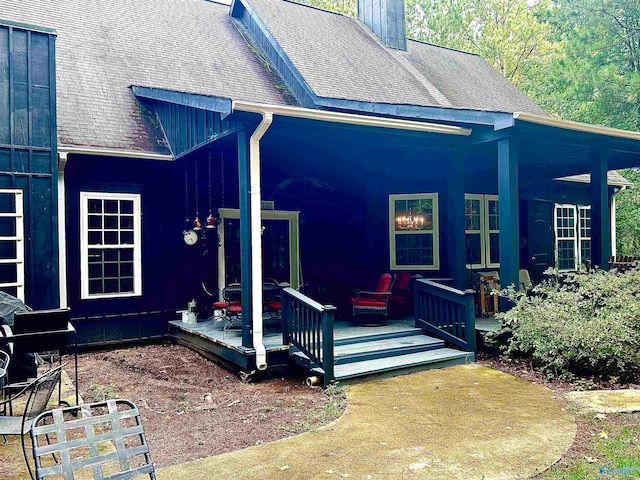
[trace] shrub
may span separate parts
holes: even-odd
[[[560,377],[582,376],[586,375],[613,376],[626,380],[636,378],[640,372],[640,269],[634,268],[626,272],[596,270],[589,273],[569,274],[559,282],[557,272],[547,271],[549,279],[537,286],[527,296],[510,288],[500,294],[507,297],[515,304],[508,312],[496,314],[504,326],[513,330],[505,352],[510,355],[524,355],[530,357],[535,364],[551,376]]]

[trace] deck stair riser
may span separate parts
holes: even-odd
[[[334,373],[335,380],[340,381],[377,374],[397,374],[420,369],[442,368],[449,366],[468,363],[473,361],[474,357],[473,353],[456,350],[449,348],[441,348],[439,349],[391,357],[344,364],[335,366]]]
[[[354,329],[334,340],[334,378],[338,381],[345,381],[373,375],[394,375],[418,370],[445,367],[474,361],[474,354],[446,347],[443,341],[423,334],[422,329],[408,327],[397,329]],[[290,347],[291,361],[313,374],[325,375],[318,365],[312,364],[306,355],[294,347]]]
[[[383,358],[387,358],[396,356],[428,351],[444,347],[444,341],[423,335],[409,335],[411,336],[389,338],[364,342],[358,342],[351,344],[336,345],[334,349],[335,361],[336,365]]]
[[[346,345],[350,345],[356,343],[368,342],[380,340],[384,340],[396,338],[402,338],[410,336],[420,336],[424,334],[420,328],[404,328],[391,331],[376,333],[364,333],[360,335],[355,335],[335,338],[334,343],[335,346]]]

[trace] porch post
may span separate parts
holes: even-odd
[[[250,168],[248,154],[248,143],[245,130],[241,129],[238,133],[237,139],[238,159],[239,185],[240,229],[240,237],[242,300],[242,346],[248,348],[252,347],[252,303],[251,286],[252,282],[251,261],[252,256],[251,249],[251,233],[250,229],[251,221],[249,181],[250,181]]]
[[[518,216],[519,202],[518,179],[518,161],[517,142],[515,138],[509,137],[498,141],[498,180],[499,210],[500,284],[503,289],[512,284],[517,287],[519,283],[519,221]],[[506,309],[506,303],[501,298],[501,310]]]
[[[609,207],[607,177],[608,163],[606,150],[599,147],[592,147],[590,150],[590,167],[591,181],[590,185],[591,201],[591,259],[592,265],[607,270],[609,258],[611,254],[611,213]]]
[[[451,153],[451,158],[453,169],[450,169],[447,178],[447,184],[448,195],[447,202],[448,222],[447,235],[450,248],[448,258],[449,271],[454,280],[454,287],[464,291],[467,287],[466,256],[465,227],[465,182],[464,159],[462,153],[456,151]]]

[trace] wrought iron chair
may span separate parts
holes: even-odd
[[[377,316],[388,317],[388,303],[391,293],[390,289],[392,280],[392,276],[388,273],[384,273],[379,278],[375,291],[370,291],[362,290],[356,292],[355,296],[351,298],[353,316],[368,314],[379,315]]]
[[[25,436],[29,431],[36,417],[46,410],[52,394],[57,384],[59,383],[62,369],[64,365],[59,365],[40,376],[27,385],[17,395],[12,395],[1,403],[5,404],[14,402],[19,398],[23,396],[27,397],[22,416],[0,416],[0,433],[6,440],[6,436],[20,436],[24,457],[30,475],[33,479],[33,473],[30,466],[25,445]]]
[[[40,414],[34,421],[30,430],[36,478],[43,479],[50,477],[72,479],[82,472],[101,480],[124,480],[148,475],[151,480],[156,479],[138,409],[132,402],[122,399],[113,399],[105,401],[57,409]],[[44,457],[58,454],[53,462]]]
[[[238,328],[242,326],[242,313],[241,290],[241,284],[237,283],[230,284],[222,290],[222,294],[223,300],[213,304],[214,310],[214,319],[220,319],[224,321],[223,328],[223,339],[226,331],[232,328]]]

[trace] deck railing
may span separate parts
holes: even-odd
[[[291,288],[284,288],[282,292],[282,321],[283,343],[297,348],[309,358],[312,366],[316,366],[322,369],[324,373],[324,382],[325,386],[334,378],[334,355],[333,351],[334,341],[334,314],[336,307],[329,305],[322,305],[301,293]]]
[[[473,300],[474,290],[463,291],[432,281],[424,279],[417,279],[415,283],[414,306],[416,327],[424,328],[429,332],[466,350],[475,352],[476,346],[474,306]]]

